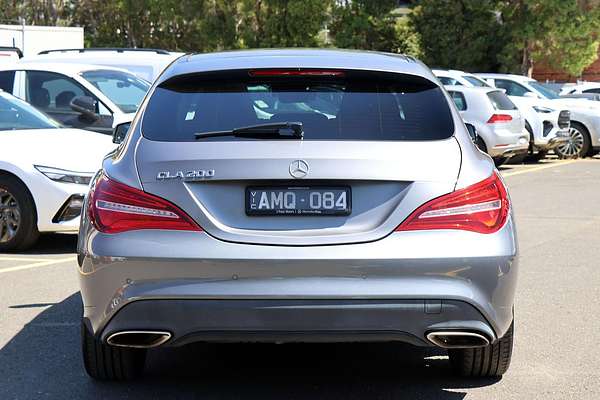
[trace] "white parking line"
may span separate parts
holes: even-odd
[[[36,262],[47,261],[47,259],[41,258],[37,258],[17,257],[10,257],[0,256],[0,262],[5,261],[19,261]]]
[[[504,173],[502,174],[504,177],[508,177],[531,172],[534,172],[546,169],[562,166],[570,164],[575,162],[578,160],[568,160],[566,161],[560,161],[555,163],[544,165],[539,166],[527,169],[524,169],[516,171]]]
[[[0,274],[4,273],[24,270],[53,265],[67,262],[71,261],[75,261],[75,257],[69,257],[67,258],[55,259],[44,261],[40,261],[24,265],[6,268],[0,268]]]

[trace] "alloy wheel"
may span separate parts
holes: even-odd
[[[19,205],[14,196],[4,188],[0,188],[0,243],[6,243],[13,239],[17,233],[20,223],[21,217],[21,213]]]
[[[584,145],[584,137],[582,132],[572,126],[569,130],[570,140],[557,148],[558,153],[564,158],[574,158],[580,155]]]

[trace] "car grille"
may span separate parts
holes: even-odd
[[[558,125],[561,129],[568,128],[570,125],[570,112],[567,110],[562,110],[559,115],[558,121]]]

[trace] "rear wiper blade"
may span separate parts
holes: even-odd
[[[303,129],[303,124],[300,122],[283,122],[279,123],[268,123],[236,128],[231,130],[215,131],[201,132],[195,134],[195,138],[199,139],[211,137],[219,137],[230,136],[261,139],[303,139],[304,134]]]

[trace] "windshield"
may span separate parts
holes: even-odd
[[[467,75],[464,75],[463,78],[473,85],[475,87],[491,87],[487,83],[476,77]]]
[[[32,129],[44,129],[61,128],[60,124],[27,103],[11,96],[4,94],[0,94],[0,131]]]
[[[542,84],[536,81],[529,81],[528,84],[543,96],[548,99],[556,99],[560,98],[555,92],[549,89]]]
[[[150,86],[150,84],[132,74],[119,71],[101,70],[83,72],[81,76],[97,88],[122,110],[123,112],[128,113],[136,112]]]
[[[267,123],[302,122],[305,140],[436,140],[451,137],[454,129],[449,106],[441,89],[432,82],[425,79],[400,75],[389,76],[385,79],[364,73],[357,79],[350,73],[343,77],[295,77],[249,78],[247,72],[239,78],[229,75],[225,78],[211,79],[189,76],[177,77],[160,85],[154,92],[144,113],[143,135],[151,140],[166,141],[194,141],[196,133],[221,131]],[[205,139],[222,141],[249,140],[241,137],[220,137]]]

